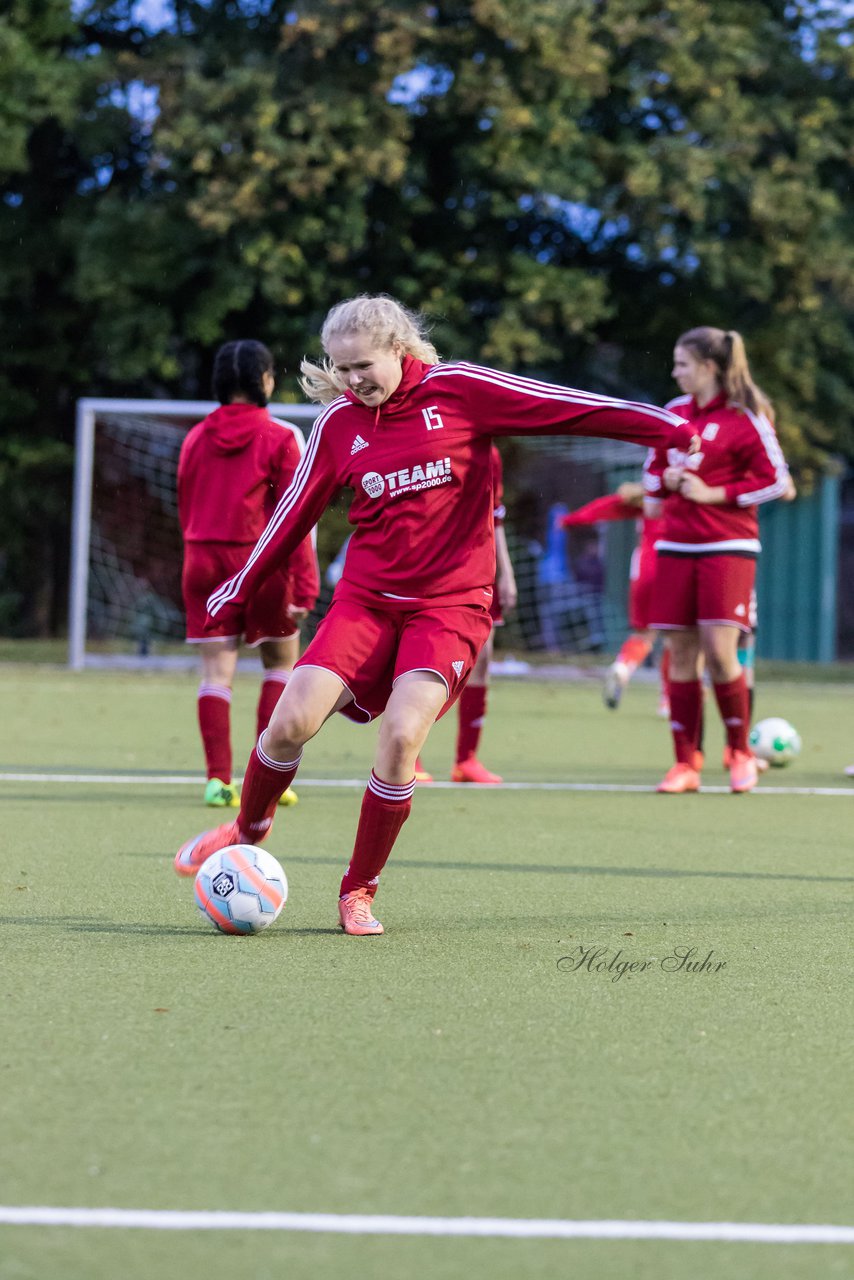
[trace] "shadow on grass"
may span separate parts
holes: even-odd
[[[20,917],[0,916],[0,925],[19,925],[54,928],[60,926],[71,932],[102,933],[116,933],[134,935],[173,936],[207,936],[208,932],[202,923],[199,927],[156,925],[150,925],[138,923],[122,923],[79,916],[30,916]]]
[[[202,920],[198,926],[171,926],[135,923],[123,923],[77,916],[0,916],[0,926],[16,926],[55,928],[60,927],[70,932],[143,936],[189,937],[207,939],[218,937],[231,941],[238,941],[242,939],[274,936],[280,932],[270,933],[264,931],[257,935],[226,935],[206,926]],[[288,936],[344,936],[338,926],[287,928]]]
[[[814,874],[737,871],[701,868],[649,868],[563,864],[559,865],[502,863],[470,861],[448,861],[410,858],[404,855],[395,859],[393,866],[442,871],[500,872],[515,874],[562,875],[573,876],[607,876],[637,878],[699,878],[818,883],[854,883],[854,876],[818,875]],[[295,855],[284,851],[276,854],[281,862],[291,864],[341,867],[343,862],[341,855]],[[159,851],[127,851],[120,852],[122,857],[154,859],[163,859],[166,855]]]
[[[641,878],[698,878],[758,880],[827,883],[854,883],[854,876],[824,876],[811,874],[735,871],[683,868],[646,868],[564,864],[560,865],[499,863],[468,861],[447,861],[411,858],[404,855],[396,859],[392,867],[445,871],[496,872],[518,874],[562,875],[573,876],[607,876]],[[295,855],[285,853],[278,855],[283,863],[294,864],[342,866],[342,857]]]

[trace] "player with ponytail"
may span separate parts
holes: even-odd
[[[739,638],[752,630],[752,599],[759,545],[757,505],[793,494],[789,471],[775,434],[771,404],[752,377],[741,334],[706,326],[686,330],[675,343],[673,375],[683,394],[667,406],[685,417],[700,437],[700,450],[689,457],[677,449],[658,448],[647,459],[644,477],[646,514],[664,520],[656,545],[656,573],[650,612],[650,628],[667,633],[671,652],[669,689],[675,762],[657,789],[665,794],[698,791],[700,779],[698,748],[702,722],[702,668],[707,668],[726,733],[731,791],[750,791],[757,782],[757,766],[747,742],[750,723],[748,683],[738,657]]]

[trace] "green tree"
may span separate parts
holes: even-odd
[[[71,17],[66,0],[14,0],[0,20],[0,317],[0,344],[4,353],[0,373],[0,598],[3,603],[0,625],[7,634],[51,631],[61,622],[66,599],[74,398],[89,391],[103,354],[92,343],[93,307],[77,287],[80,250],[93,207],[107,185],[140,184],[147,160],[137,154],[137,123],[117,96],[107,66],[111,58]]]
[[[227,337],[261,335],[293,370],[331,303],[354,292],[386,290],[432,314],[440,351],[620,393],[666,399],[673,340],[686,327],[705,322],[742,330],[756,375],[778,405],[781,434],[789,456],[808,471],[838,450],[854,458],[854,397],[849,372],[854,354],[854,214],[851,184],[853,20],[846,7],[770,0],[543,0],[291,0],[174,0],[171,20],[154,32],[135,24],[132,0],[92,0],[70,12],[65,0],[14,1],[0,23],[0,124],[6,167],[0,171],[0,284],[6,357],[0,370],[0,432],[69,440],[70,407],[79,393],[204,395],[214,348]]]
[[[156,159],[191,227],[180,227],[182,334],[192,342],[211,344],[236,321],[252,320],[290,352],[299,353],[330,302],[358,289],[386,289],[436,314],[439,343],[447,351],[581,381],[615,375],[618,384],[665,397],[673,339],[688,325],[710,323],[742,329],[759,376],[778,403],[786,449],[805,464],[839,447],[851,453],[854,268],[850,177],[852,20],[834,9],[749,0],[678,0],[666,8],[633,0],[494,0],[416,5],[376,0],[242,6],[178,4],[179,23],[155,73],[161,110],[154,136]],[[602,361],[601,346],[622,360]]]

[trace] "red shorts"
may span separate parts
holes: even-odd
[[[234,626],[205,630],[206,602],[216,588],[243,568],[252,549],[250,545],[227,543],[191,543],[185,543],[182,579],[182,590],[186,615],[186,638],[188,643],[196,643],[242,635],[248,645],[255,646],[266,640],[282,639],[295,633],[298,629],[288,612],[289,595],[289,577],[286,571],[276,572],[267,579],[246,605],[240,630],[236,632]]]
[[[745,632],[751,629],[751,596],[755,582],[756,558],[728,554],[678,555],[658,551],[656,576],[652,596],[649,626],[654,629],[669,630],[683,630],[702,624],[718,624],[734,626]]]
[[[408,610],[372,608],[351,599],[335,597],[309,646],[296,665],[323,668],[338,676],[354,700],[342,709],[342,714],[360,723],[367,723],[383,713],[396,680],[410,671],[425,670],[437,673],[445,685],[449,694],[439,716],[444,715],[459,696],[490,633],[492,622],[487,608],[479,605],[424,606]]]
[[[631,560],[629,597],[629,626],[632,631],[644,631],[650,627],[650,609],[656,572],[657,555],[653,548],[640,544],[634,549]]]

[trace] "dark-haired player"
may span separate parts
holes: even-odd
[[[256,713],[257,734],[264,731],[298,657],[299,622],[314,604],[320,587],[312,538],[306,535],[252,598],[224,624],[205,630],[206,601],[219,582],[239,570],[292,480],[305,446],[298,427],[273,419],[266,408],[274,388],[273,360],[268,348],[256,340],[224,343],[215,356],[212,391],[221,406],[190,430],[182,446],[178,468],[178,511],[184,542],[182,585],[187,621],[187,642],[199,645],[202,670],[196,705],[208,776],[204,802],[211,807],[236,807],[240,800],[232,779],[230,708],[240,640],[259,649],[264,672]],[[287,792],[283,802],[295,803],[295,793]]]

